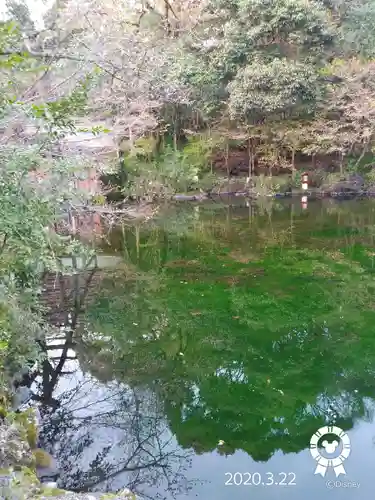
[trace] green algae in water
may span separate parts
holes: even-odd
[[[337,204],[329,202],[311,203],[305,212],[297,204],[262,207],[189,206],[170,210],[167,217],[139,226],[125,226],[112,234],[112,252],[122,256],[123,264],[103,277],[86,307],[85,320],[91,332],[100,332],[101,340],[88,338],[76,348],[82,368],[104,384],[124,383],[133,390],[150,391],[158,402],[158,407],[182,450],[191,450],[195,457],[211,452],[228,458],[242,450],[257,463],[267,462],[280,450],[287,455],[307,450],[312,433],[335,417],[335,425],[349,431],[358,420],[371,418],[369,402],[374,397],[375,335],[374,277],[375,261],[375,205],[373,201]]]
[[[340,207],[334,206],[333,214],[316,204],[308,215],[295,209],[292,222],[290,206],[269,216],[256,215],[250,218],[244,209],[227,208],[214,216],[201,207],[198,222],[186,216],[187,224],[175,232],[166,230],[162,223],[141,231],[138,243],[135,230],[129,227],[117,242],[125,260],[138,270],[138,278],[130,281],[120,272],[104,281],[96,302],[88,311],[88,318],[94,329],[112,338],[116,346],[116,356],[111,371],[114,377],[122,377],[129,383],[147,383],[158,377],[157,391],[165,402],[165,411],[180,443],[186,446],[195,445],[190,435],[199,436],[197,449],[209,451],[222,439],[235,449],[239,445],[255,458],[264,459],[280,446],[287,452],[289,446],[276,436],[266,440],[262,430],[274,428],[273,420],[278,416],[291,424],[299,413],[312,404],[323,390],[333,398],[339,387],[346,390],[355,383],[347,376],[337,377],[346,362],[365,386],[369,377],[366,371],[375,359],[375,319],[372,264],[367,207],[363,227],[357,224],[357,208],[353,231],[348,205],[343,206],[344,217],[340,225]],[[307,436],[325,419],[323,415],[306,415],[303,435],[296,439],[293,449],[305,448]],[[195,408],[190,387],[197,384],[203,404],[215,418],[204,418],[201,406]],[[353,402],[353,415],[360,415],[357,396]],[[230,431],[229,421],[236,422],[236,433]],[[352,416],[341,423],[348,429]],[[251,428],[252,444],[245,439]],[[184,420],[181,414],[182,405],[187,411]],[[322,238],[315,246],[317,234]]]

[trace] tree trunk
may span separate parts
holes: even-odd
[[[169,36],[171,32],[171,28],[169,18],[169,5],[168,1],[164,1],[165,13],[165,22],[166,32],[168,36]]]
[[[252,161],[253,156],[252,147],[252,141],[250,137],[248,140],[248,180],[249,178],[249,181],[252,176],[252,167],[253,159]]]
[[[229,144],[227,141],[226,148],[225,162],[227,174],[228,179],[230,178],[229,161]]]
[[[340,174],[342,177],[343,173],[343,166],[344,158],[344,154],[345,153],[341,152],[340,157]]]
[[[292,152],[292,173],[294,179],[295,173],[295,151],[293,147]]]

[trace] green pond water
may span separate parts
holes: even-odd
[[[154,221],[135,226],[124,225],[112,231],[102,249],[105,254],[120,257],[115,267],[100,270],[75,337],[75,360],[65,360],[65,372],[49,392],[41,381],[39,389],[59,400],[59,407],[50,404],[40,407],[45,424],[40,439],[56,458],[60,471],[59,485],[79,491],[115,491],[126,486],[145,498],[291,500],[372,498],[375,461],[375,293],[375,200],[310,202],[304,210],[298,202],[265,201],[253,205],[237,199],[229,204],[177,205],[162,209]],[[318,453],[329,460],[339,456],[345,471],[336,478],[337,468],[328,467],[324,476],[315,473],[317,465],[309,450],[311,437],[323,426],[336,426],[345,432],[341,439],[331,433],[318,440]],[[336,439],[338,444],[333,454],[327,444]],[[349,456],[343,446],[349,437],[351,447]]]

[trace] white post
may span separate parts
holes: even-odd
[[[304,173],[303,175],[302,173],[302,189],[303,191],[307,191],[308,189],[308,173]]]
[[[76,234],[77,230],[76,222],[75,217],[72,213],[71,210],[69,210],[68,215],[68,219],[70,227],[72,234]]]
[[[308,189],[308,172],[307,174],[306,172],[302,174],[302,191],[305,191],[305,193]],[[307,208],[308,204],[308,199],[307,195],[303,195],[301,199],[302,208],[305,209]]]

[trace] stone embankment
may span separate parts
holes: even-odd
[[[102,493],[78,493],[63,490],[58,488],[56,483],[41,483],[37,476],[37,470],[35,450],[31,450],[29,442],[31,433],[36,439],[37,433],[35,418],[29,409],[27,413],[9,414],[2,418],[0,425],[0,500],[45,500],[49,499],[62,500],[136,500],[136,496],[126,489],[114,494]]]

